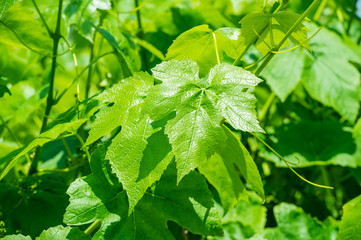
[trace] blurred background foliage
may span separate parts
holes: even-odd
[[[268,134],[260,136],[288,160],[296,162],[295,156],[301,161],[296,167],[298,172],[310,180],[335,187],[332,191],[311,186],[297,178],[278,157],[249,134],[237,132],[258,166],[264,183],[266,200],[251,192],[248,200],[242,200],[221,219],[226,236],[213,239],[335,239],[339,233],[339,239],[361,239],[360,214],[361,174],[361,121],[360,117],[361,25],[361,1],[351,0],[322,0],[320,5],[307,17],[314,22],[304,23],[312,34],[321,26],[325,27],[309,42],[311,53],[302,47],[290,52],[277,55],[266,68],[261,76],[265,81],[253,91],[258,99],[257,108],[262,126]],[[111,33],[130,67],[134,71],[147,71],[168,57],[167,50],[179,35],[196,26],[206,24],[213,30],[226,27],[240,30],[239,21],[247,14],[263,10],[255,0],[148,0],[141,1],[119,0],[64,0],[55,85],[55,97],[62,96],[53,108],[49,117],[51,122],[87,98],[111,86],[128,75],[120,65],[119,55],[113,54],[114,47],[94,27],[100,27]],[[51,67],[52,40],[31,0],[0,0],[0,159],[12,151],[30,143],[39,135],[44,111]],[[65,192],[69,184],[78,176],[84,176],[90,173],[89,165],[83,161],[85,154],[81,149],[82,143],[77,137],[70,135],[65,138],[45,143],[42,149],[38,175],[27,177],[31,154],[24,154],[0,184],[0,235],[21,233],[35,237],[47,228],[62,224],[62,217],[69,202]],[[55,30],[58,0],[36,0],[37,5],[51,31]],[[283,9],[295,13],[302,14],[312,1],[308,0],[284,0]],[[262,58],[262,51],[252,46],[238,65],[247,66]],[[358,221],[359,238],[349,238],[348,224],[354,225]],[[183,239],[180,227],[170,222],[169,226],[177,239]],[[235,48],[233,53],[224,55],[223,61],[232,63],[237,56],[239,49]],[[222,211],[218,193],[213,190],[215,200]],[[89,126],[85,125],[79,136],[86,136]],[[189,234],[187,239],[200,239],[203,237]]]

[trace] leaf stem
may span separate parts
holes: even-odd
[[[111,52],[107,52],[100,55],[94,58],[92,62],[87,65],[78,75],[70,84],[67,88],[65,88],[61,94],[60,93],[58,97],[55,101],[55,103],[58,103],[60,100],[70,88],[72,85],[78,81],[80,76],[82,76],[89,67],[103,57],[107,55],[115,53],[112,50]]]
[[[98,219],[92,223],[84,232],[85,234],[89,235],[101,225],[101,220]]]
[[[134,0],[135,9],[137,9],[136,13],[138,28],[137,37],[142,40],[144,39],[144,31],[142,25],[141,15],[139,3],[139,0]],[[148,62],[146,57],[146,53],[142,47],[140,50],[141,58],[142,56],[142,61],[144,65],[144,70],[147,70],[148,68]]]
[[[94,57],[94,47],[96,36],[97,31],[94,31],[93,39],[93,43],[91,43],[90,54],[89,63],[88,74],[86,84],[85,94],[85,98],[86,100],[89,96],[90,89],[91,83],[91,76],[93,65],[94,64],[89,64],[93,61]]]
[[[346,31],[346,34],[349,35],[349,34],[353,20],[354,20],[357,8],[356,7],[357,2],[358,1],[354,0],[354,4],[352,9],[350,19],[349,19]]]
[[[316,21],[318,21],[322,13],[328,2],[328,0],[322,0],[322,1],[319,6],[314,15],[313,19]]]
[[[221,63],[220,60],[218,48],[216,38],[214,31],[212,34],[214,39],[215,51],[217,59],[217,63],[220,64]]]
[[[275,92],[273,90],[272,92],[267,99],[266,102],[263,107],[261,111],[261,113],[259,117],[259,121],[262,122],[262,121],[266,115],[269,109],[272,104],[273,101],[276,96]]]
[[[321,0],[314,0],[312,3],[306,10],[290,28],[282,39],[274,49],[273,48],[271,53],[270,51],[267,56],[260,66],[257,70],[255,74],[256,75],[258,76],[274,56],[276,54],[272,52],[274,52],[280,51],[279,50],[287,39],[302,22],[311,11],[319,2]]]
[[[63,0],[59,0],[57,20],[56,27],[54,34],[52,34],[53,42],[53,48],[52,61],[50,77],[48,94],[47,97],[45,112],[43,118],[40,134],[44,132],[46,128],[49,116],[51,109],[54,104],[54,84],[56,67],[57,53],[58,49],[59,41],[61,37],[60,31],[61,23],[61,19],[63,3]],[[29,170],[29,176],[37,171],[38,161],[40,153],[41,148],[40,146],[36,148],[34,157]]]
[[[50,37],[54,36],[53,35],[53,34],[45,20],[36,3],[35,0],[32,0],[32,2],[34,6],[42,21]]]

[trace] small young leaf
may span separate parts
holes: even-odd
[[[166,55],[166,60],[170,60],[173,59],[178,60],[182,60],[186,58],[196,61],[200,69],[200,75],[205,76],[209,71],[213,67],[217,64],[217,58],[215,46],[215,38],[217,44],[218,52],[221,62],[223,58],[223,50],[228,55],[235,58],[237,57],[235,53],[235,47],[231,39],[224,35],[222,31],[213,31],[209,29],[208,25],[200,25],[189,30],[180,35],[174,42],[170,47]]]

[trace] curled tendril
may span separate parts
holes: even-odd
[[[324,27],[325,26],[321,26],[313,35],[303,42],[289,49],[281,51],[271,51],[269,52],[277,54],[281,53],[285,53],[293,50],[301,46],[306,43],[318,34]]]
[[[268,148],[275,154],[280,158],[281,158],[288,168],[298,177],[302,180],[311,185],[322,188],[330,189],[334,189],[333,187],[317,184],[312,182],[308,180],[302,176],[291,167],[290,165],[297,165],[301,162],[300,161],[296,156],[297,162],[298,163],[292,163],[287,160],[283,157],[271,147],[263,140],[253,133],[251,133],[252,135]]]

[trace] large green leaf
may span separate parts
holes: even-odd
[[[68,227],[64,227],[60,225],[59,226],[53,227],[43,231],[40,235],[40,236],[35,239],[38,240],[86,240],[91,239],[90,235],[88,235],[83,232],[77,228]]]
[[[356,68],[349,61],[361,63],[361,48],[350,43],[346,43],[337,35],[331,31],[323,30],[311,41],[312,54],[307,54],[306,59],[305,68],[302,75],[303,83],[306,89],[311,96],[325,105],[333,108],[344,117],[351,122],[355,122],[360,106],[360,74]],[[317,27],[314,25],[310,25],[311,30]]]
[[[0,19],[9,7],[16,3],[17,0],[2,0],[0,3]]]
[[[116,186],[111,186],[104,176],[100,177],[99,171],[94,169],[98,174],[89,176],[83,179],[78,179],[72,183],[68,191],[70,198],[70,203],[64,216],[64,221],[70,225],[80,225],[93,222],[99,218],[102,222],[101,226],[92,239],[168,239],[175,239],[167,227],[167,221],[173,221],[194,233],[205,235],[218,235],[222,233],[220,226],[220,219],[216,210],[213,205],[211,195],[204,179],[200,174],[193,172],[186,176],[177,186],[176,181],[177,177],[174,165],[173,163],[164,174],[162,178],[154,187],[151,192],[147,192],[134,209],[134,212],[128,217],[128,205],[125,192]],[[93,157],[92,161],[102,161]]]
[[[361,166],[360,155],[361,157],[361,138],[355,134],[343,124],[336,122],[331,122],[303,121],[305,122],[287,124],[277,129],[275,134],[271,138],[273,143],[271,145],[278,152],[287,159],[291,161],[296,161],[296,157],[301,162],[294,167],[306,167],[316,165],[330,165],[328,164],[352,167]],[[267,152],[263,152],[261,156],[273,161],[279,166],[285,166],[285,163],[272,153]]]
[[[170,60],[173,59],[178,60],[182,60],[186,58],[196,61],[200,68],[200,75],[205,76],[209,71],[213,67],[217,64],[217,54],[215,44],[217,44],[218,53],[221,62],[223,58],[223,52],[227,53],[233,57],[237,57],[234,53],[234,48],[232,40],[224,35],[222,30],[220,31],[213,31],[209,29],[208,25],[200,25],[189,30],[181,34],[173,43],[169,48],[166,56],[166,60]]]
[[[36,51],[40,52],[44,54],[50,54],[52,49],[52,41],[48,33],[42,23],[34,17],[33,12],[19,4],[14,4],[3,15],[0,20],[0,36],[1,34],[0,42],[18,47],[29,48]]]
[[[282,203],[274,207],[274,214],[277,224],[277,228],[267,228],[262,232],[257,234],[250,239],[255,240],[272,240],[276,239],[283,240],[302,240],[325,239],[336,240],[338,226],[335,220],[329,218],[322,222],[315,218],[313,218],[304,212],[302,208],[297,207],[294,205],[286,203]]]
[[[219,124],[225,119],[235,128],[245,131],[263,131],[259,125],[256,116],[255,108],[256,98],[251,94],[243,90],[257,85],[261,80],[251,73],[240,68],[227,64],[218,65],[212,69],[207,79],[199,79],[198,74],[198,67],[196,63],[190,60],[177,61],[173,60],[164,62],[152,69],[155,78],[161,80],[162,84],[157,85],[152,88],[146,100],[146,108],[150,116],[154,120],[160,120],[175,111],[177,116],[168,121],[165,127],[165,132],[168,136],[176,159],[178,172],[178,181],[180,181],[187,173],[206,162],[206,161],[213,153],[222,148],[226,139],[225,133]]]
[[[358,196],[345,204],[343,207],[343,215],[340,224],[340,230],[338,236],[339,239],[350,240],[354,240],[361,239],[360,235],[361,229],[361,196]]]
[[[262,198],[265,198],[262,181],[256,166],[253,160],[247,150],[235,135],[227,127],[222,126],[227,136],[226,146],[218,153],[216,153],[204,164],[199,167],[199,170],[218,191],[225,213],[234,207],[240,199],[247,199],[247,195],[245,192],[244,186],[240,178],[239,171],[248,184],[250,184]]]
[[[255,43],[259,51],[264,55],[271,50],[269,47],[273,47],[279,43],[283,38],[287,32],[298,19],[299,15],[294,13],[288,12],[279,12],[272,14],[268,14],[261,12],[257,13],[253,13],[246,16],[240,21],[241,26],[242,24],[241,30],[240,39],[245,45],[249,45]],[[290,36],[289,39],[295,44],[302,44],[304,47],[309,48],[307,40],[307,33],[308,29],[302,24],[296,28]],[[283,47],[288,45],[288,40],[281,46]]]
[[[142,102],[146,95],[148,90],[153,84],[153,78],[147,73],[140,72],[133,75],[135,76],[125,79],[111,88],[108,89],[96,97],[102,104],[109,103],[113,104],[107,108],[101,109],[96,115],[96,119],[91,125],[91,129],[85,145],[88,145],[120,126],[122,126],[129,116],[128,109]]]
[[[303,70],[304,64],[304,51],[300,48],[286,53],[276,54],[271,61],[267,65],[262,72],[262,76],[264,77],[267,83],[280,99],[284,102],[291,92],[295,89],[296,85],[300,82]]]
[[[114,172],[122,183],[124,188],[127,192],[129,204],[129,214],[132,212],[135,205],[143,196],[146,191],[155,181],[159,180],[161,176],[173,157],[168,139],[161,128],[157,127],[153,128],[150,123],[150,120],[148,116],[143,117],[140,113],[141,108],[138,105],[129,110],[129,116],[122,130],[113,140],[107,151],[106,157],[110,162]]]

